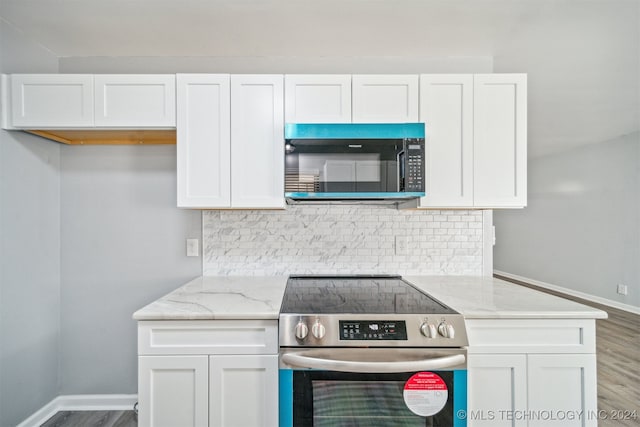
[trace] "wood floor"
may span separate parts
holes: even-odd
[[[610,318],[596,321],[596,334],[598,382],[598,408],[601,414],[598,427],[640,427],[640,315],[638,315],[558,293],[520,282],[501,277],[505,280],[552,294],[558,295],[606,311]],[[133,411],[67,411],[57,413],[41,427],[137,427],[137,420]]]
[[[137,417],[134,411],[63,411],[57,413],[40,427],[137,427]]]

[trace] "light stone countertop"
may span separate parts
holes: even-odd
[[[203,276],[195,279],[137,311],[132,317],[136,320],[201,320],[224,319],[278,319],[279,311],[287,280],[287,276]],[[494,278],[469,276],[407,276],[403,278],[470,319],[525,318],[607,318],[606,312],[581,304]]]
[[[287,276],[203,276],[193,280],[135,312],[132,317],[136,320],[200,320],[223,319],[278,319],[280,307],[287,281]]]
[[[466,319],[531,318],[539,319],[550,318],[588,318],[603,319],[608,317],[606,312],[592,307],[495,278],[489,277],[455,276],[408,276],[404,279],[464,315]]]

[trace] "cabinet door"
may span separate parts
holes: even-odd
[[[138,396],[139,402],[138,425],[142,427],[173,427],[208,426],[208,356],[140,356],[138,369],[139,373]]]
[[[546,414],[550,417],[529,420],[529,427],[550,426],[566,427],[577,426],[597,427],[597,397],[596,358],[595,354],[541,354],[528,356],[528,409],[531,413]]]
[[[31,128],[35,129],[56,128],[90,127],[94,125],[93,75],[67,74],[21,74],[11,76],[11,116],[13,126],[19,128]]]
[[[284,92],[282,75],[233,75],[231,79],[231,206],[241,208],[285,208],[284,192]]]
[[[95,127],[175,127],[175,75],[96,75],[94,79],[95,91]]]
[[[421,75],[420,80],[420,121],[425,123],[426,128],[425,147],[425,196],[420,201],[420,207],[471,207],[473,203],[473,75]]]
[[[230,75],[184,74],[177,74],[177,207],[203,208],[230,207],[230,202]]]
[[[473,427],[489,426],[494,427],[502,426],[523,427],[527,425],[527,420],[509,418],[509,414],[526,409],[527,399],[527,365],[526,354],[511,354],[507,355],[495,354],[470,354],[468,361],[468,426]]]
[[[479,207],[524,207],[527,202],[527,108],[526,75],[519,74],[474,75],[474,206]]]
[[[352,123],[405,123],[418,121],[418,75],[353,75],[352,80]]]
[[[286,75],[285,80],[285,122],[290,123],[351,123],[351,75]]]
[[[229,356],[210,356],[210,427],[238,427],[242,426],[261,427],[277,427],[278,423],[278,355],[231,355]]]

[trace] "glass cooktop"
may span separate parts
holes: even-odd
[[[318,314],[457,314],[457,312],[414,287],[399,276],[289,276],[280,313]]]

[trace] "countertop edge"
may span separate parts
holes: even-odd
[[[199,276],[133,313],[132,317],[134,321],[209,320],[277,320],[287,278],[283,276]],[[462,314],[465,319],[607,319],[609,314],[605,311],[561,297],[552,295],[497,278],[470,276],[406,276],[406,280]],[[469,303],[461,291],[451,291],[449,283],[465,286],[481,286],[488,287],[490,292],[499,292],[493,289],[517,287],[506,293],[522,296],[531,293],[544,295],[550,302],[554,299],[563,300],[570,306],[565,310],[560,306],[547,309],[536,307],[509,308],[509,304],[502,303],[497,306],[486,310],[475,302]],[[242,303],[242,309],[233,308],[227,311],[228,305],[221,309],[200,304],[192,299],[200,292],[204,294],[240,295],[252,304],[256,302],[265,301],[267,306],[250,308],[244,305],[243,300],[234,300],[233,304]],[[178,298],[185,298],[186,305],[193,304],[195,309],[190,313]],[[181,304],[179,309],[170,305]]]

